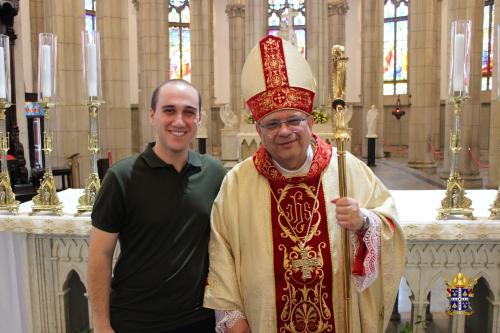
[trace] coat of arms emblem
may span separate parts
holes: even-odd
[[[447,290],[449,302],[447,313],[451,315],[456,315],[460,314],[465,315],[472,315],[473,311],[470,304],[470,299],[474,296],[473,292],[473,288],[477,281],[477,279],[473,278],[468,280],[462,273],[458,273],[454,276],[452,284],[449,280],[445,283],[448,285]]]

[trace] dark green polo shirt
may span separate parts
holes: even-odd
[[[112,326],[118,333],[139,332],[161,332],[209,318],[214,313],[202,307],[204,287],[208,269],[208,248],[211,208],[226,171],[221,164],[210,157],[190,151],[187,163],[179,173],[172,165],[165,163],[153,152],[151,143],[142,154],[122,160],[109,169],[98,193],[92,214],[92,225],[101,230],[118,234],[121,252],[114,268],[110,299],[110,311]]]

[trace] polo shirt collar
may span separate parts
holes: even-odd
[[[151,141],[147,146],[145,150],[142,154],[143,158],[150,168],[159,168],[169,166],[171,166],[171,164],[166,163],[157,156],[153,149],[155,143]],[[202,165],[201,160],[199,155],[193,151],[189,150],[188,153],[188,159],[187,164],[196,167],[201,167]]]

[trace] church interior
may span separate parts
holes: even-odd
[[[5,332],[90,332],[92,328],[86,292],[89,220],[84,205],[75,217],[77,194],[88,188],[90,173],[101,177],[113,163],[140,151],[155,138],[148,114],[152,90],[168,78],[182,78],[196,86],[202,95],[202,122],[192,149],[218,158],[228,170],[253,154],[261,143],[255,125],[241,95],[241,70],[247,54],[259,40],[270,33],[294,43],[310,65],[317,84],[313,116],[313,131],[332,145],[335,127],[331,105],[334,86],[332,72],[332,46],[343,45],[347,56],[345,88],[346,115],[350,137],[347,150],[367,163],[393,194],[408,242],[406,268],[387,332],[500,332],[500,220],[494,208],[500,210],[500,198],[496,198],[500,183],[500,75],[496,65],[500,55],[500,1],[488,0],[57,0],[0,0],[0,34],[8,37],[6,44],[0,44],[0,65],[8,69],[8,87],[2,85],[0,72],[0,108],[4,112],[0,151],[7,145],[2,160],[2,173],[7,167],[13,193],[20,202],[20,214],[0,213],[0,322],[8,324]],[[55,188],[63,201],[74,200],[73,213],[60,207],[51,214],[30,214],[24,210],[37,192],[47,169],[52,170]],[[469,316],[448,314],[447,284],[459,271],[477,282],[470,302],[475,314]],[[46,45],[55,47],[50,64],[52,87],[41,79]],[[98,52],[98,64],[86,62],[89,52]],[[91,66],[96,67],[95,86],[88,85]],[[82,46],[91,38],[97,39],[97,50]]]

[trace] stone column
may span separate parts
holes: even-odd
[[[246,3],[246,9],[244,12],[245,19],[244,26],[244,33],[245,39],[244,44],[244,59],[250,51],[261,39],[267,35],[267,30],[268,26],[267,15],[268,9],[266,1],[256,0],[228,0],[228,4],[240,4],[245,8]]]
[[[334,45],[345,45],[345,24],[346,14],[349,8],[347,0],[328,0],[328,18],[329,25],[328,29],[330,38],[329,49]]]
[[[211,127],[211,110],[213,102],[214,90],[214,77],[213,44],[213,0],[190,0],[191,17],[190,21],[191,31],[191,47],[192,83],[199,89],[202,96],[202,118],[201,127],[199,128],[197,137],[200,143],[205,141],[207,153],[211,153],[211,136],[216,133],[209,135],[209,130]]]
[[[488,332],[499,333],[500,333],[500,302],[496,301],[493,299],[489,297],[487,297],[487,301],[489,302],[489,307],[490,307],[488,315],[489,320],[488,327]]]
[[[111,0],[109,1],[97,1],[97,28],[100,32],[101,37],[102,85],[103,97],[107,104],[100,112],[101,153],[103,157],[108,150],[112,153],[113,161],[117,161],[126,157],[132,153],[131,114],[129,90],[130,81],[129,72],[128,7],[120,0]],[[84,126],[88,127],[88,116],[86,112]],[[80,173],[84,178],[88,175]]]
[[[139,66],[139,124],[138,129],[140,133],[140,142],[134,148],[135,152],[142,151],[146,143],[155,140],[155,132],[150,124],[149,113],[151,96],[154,89],[168,78],[169,68],[168,23],[168,2],[163,0],[141,0],[135,2],[138,9],[137,21],[138,42],[139,54],[138,52]]]
[[[384,133],[383,128],[384,120],[383,87],[383,25],[383,8],[384,4],[383,1],[362,1],[362,20],[363,24],[362,31],[362,64],[363,68],[362,73],[362,102],[363,106],[362,127],[362,133],[363,139],[362,150],[363,156],[366,156],[367,148],[367,142],[365,135],[367,131],[366,118],[366,114],[370,107],[374,104],[379,111],[377,119],[377,132],[378,136],[376,157],[383,157],[384,153],[383,149]]]
[[[481,103],[480,104],[481,82],[482,28],[483,20],[484,4],[482,0],[474,0],[472,1],[461,0],[448,2],[448,31],[451,31],[451,22],[460,19],[462,20],[467,19],[472,21],[471,52],[470,80],[469,89],[470,98],[465,104],[463,108],[461,135],[461,142],[462,150],[459,160],[459,168],[466,188],[482,186],[482,180],[477,166],[469,155],[468,148],[470,147],[475,154],[479,156],[480,121]],[[452,126],[453,116],[453,106],[449,102],[446,107],[445,134],[445,146],[446,151],[443,171],[442,176],[447,178],[449,174],[451,154],[449,148],[449,130]],[[448,53],[448,60],[452,56]],[[448,36],[448,45],[450,45],[450,41]]]
[[[315,105],[329,107],[330,101],[328,88],[331,80],[331,71],[329,71],[329,65],[332,61],[331,56],[331,47],[327,32],[329,28],[328,15],[328,4],[321,0],[310,0],[307,2],[306,15],[306,27],[307,31],[306,48],[306,57],[311,68],[313,75],[316,80],[317,84],[315,100]]]
[[[243,0],[229,0],[226,8],[226,12],[228,17],[229,27],[229,55],[230,59],[229,63],[230,81],[230,100],[228,112],[235,115],[238,123],[243,120],[245,108],[241,93],[241,71],[246,57],[245,46],[245,22],[246,8]],[[224,163],[228,166],[234,165],[239,158],[239,148],[237,135],[239,130],[238,124],[221,130],[221,156]]]
[[[440,33],[439,29],[438,3],[434,0],[422,0],[422,5],[409,7],[409,56],[411,60],[409,70],[409,77],[411,81],[411,91],[413,104],[409,113],[409,140],[408,165],[415,168],[435,168],[436,164],[432,150],[429,146],[429,142],[433,142],[435,113],[439,111],[440,98],[439,93],[440,86],[439,82],[439,65],[434,57],[430,56],[439,48],[437,37]]]
[[[416,300],[412,295],[411,300],[412,305],[411,312],[411,321],[412,329],[414,333],[425,333],[425,331],[422,326],[421,324],[417,324],[417,321],[424,320],[425,320],[426,316],[426,310],[430,303],[426,300]]]
[[[454,315],[456,316],[451,316],[449,317],[449,321],[448,328],[449,332],[458,333],[464,333],[465,331],[465,316],[463,315]]]
[[[493,66],[493,84],[491,94],[489,139],[489,150],[488,157],[489,164],[488,181],[488,185],[493,187],[494,186],[498,187],[500,183],[499,178],[500,166],[499,168],[500,160],[500,104],[498,90],[500,88],[498,85],[498,80],[500,72],[497,66]],[[500,24],[500,15],[495,15],[494,20],[494,26],[495,30],[493,35],[497,37],[500,32],[496,28],[498,24]],[[500,9],[500,2],[496,1],[494,9],[494,13],[499,13]],[[499,44],[494,42],[494,58],[498,53]]]

